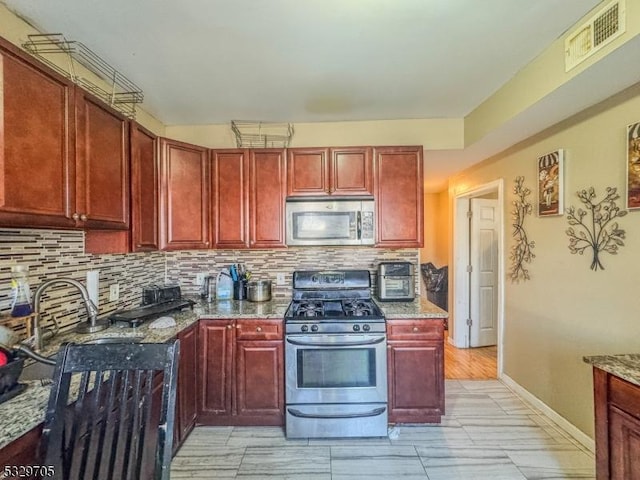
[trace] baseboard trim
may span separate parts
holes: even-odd
[[[500,376],[500,380],[528,403],[537,409],[541,411],[575,439],[583,446],[591,452],[595,454],[595,441],[547,405],[542,401],[527,390],[510,377],[504,373]]]

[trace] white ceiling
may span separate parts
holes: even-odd
[[[414,118],[462,118],[485,100],[597,4],[600,0],[180,0],[3,0],[7,6],[45,32],[62,32],[68,39],[80,41],[125,74],[145,92],[145,109],[167,125],[226,123],[233,119],[298,122],[403,119]],[[432,167],[432,174],[449,175],[469,162],[448,162]],[[494,153],[520,139],[510,136],[482,153]]]

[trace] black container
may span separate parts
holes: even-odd
[[[233,282],[233,299],[236,300],[245,300],[247,296],[247,283],[244,281],[237,281]]]
[[[22,372],[24,363],[24,358],[18,358],[3,349],[2,351],[9,357],[9,363],[1,367],[0,368],[0,395],[1,395],[15,387]]]

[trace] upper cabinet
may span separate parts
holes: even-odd
[[[77,168],[76,172],[77,212],[73,215],[78,215],[86,227],[105,229],[129,229],[129,200],[130,196],[129,163],[129,123],[126,118],[79,88],[76,88],[76,119],[77,123],[76,148]]]
[[[62,227],[76,227],[76,222],[72,217],[75,212],[75,172],[74,86],[62,77],[54,73],[37,61],[27,58],[14,47],[3,40],[0,44],[0,72],[2,76],[2,91],[0,107],[0,151],[0,223],[5,226]]]
[[[234,149],[230,150],[212,150],[212,204],[215,248],[273,248],[284,247],[284,204],[286,188],[285,154],[283,149]]]
[[[249,150],[243,149],[231,149],[229,150],[211,150],[212,170],[212,205],[214,229],[214,248],[248,248],[249,214],[248,210],[249,164]]]
[[[117,113],[39,62],[5,41],[0,41],[0,52],[2,83],[0,137],[2,141],[0,165],[0,224],[10,226],[117,229],[127,230],[129,226],[129,182],[128,121]]]
[[[208,150],[206,148],[168,139],[162,138],[159,145],[160,162],[160,248],[168,250],[210,248],[210,233],[209,196],[210,174]]]
[[[368,147],[336,147],[332,148],[293,148],[287,150],[287,196],[315,196],[338,195],[342,196],[357,195],[373,195],[373,189],[372,149]]]
[[[400,248],[423,247],[423,166],[422,147],[380,147],[375,149],[374,158],[374,193],[376,202],[377,222],[377,246],[382,247]]]
[[[159,249],[158,232],[158,216],[159,212],[158,199],[159,171],[157,146],[158,142],[157,138],[153,133],[136,123],[132,123],[130,135],[131,154],[131,248],[133,252],[155,250]]]
[[[285,220],[284,211],[286,191],[286,175],[285,154],[283,149],[260,149],[251,151],[250,156],[249,193],[250,248],[278,248],[285,247]]]

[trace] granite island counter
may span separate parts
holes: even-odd
[[[629,354],[586,356],[582,359],[593,367],[595,428],[596,460],[597,479],[624,480],[640,477],[640,395],[640,353]]]

